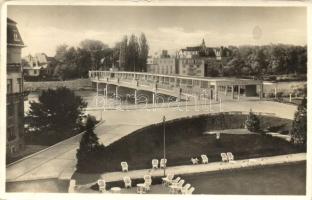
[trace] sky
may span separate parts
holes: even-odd
[[[54,56],[56,47],[61,44],[78,47],[80,41],[87,39],[93,39],[100,40],[112,47],[125,35],[145,33],[150,47],[150,55],[165,49],[172,53],[184,47],[199,45],[204,37],[207,46],[213,47],[235,45],[256,45],[275,44],[280,43],[298,45],[307,45],[307,21],[306,17],[307,13],[306,8],[302,7],[182,7],[114,6],[59,6],[43,5],[39,6],[27,5],[8,5],[8,17],[16,21],[23,40],[27,47],[23,49],[23,56],[43,52],[50,56]]]

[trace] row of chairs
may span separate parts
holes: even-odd
[[[223,162],[227,162],[234,161],[234,155],[230,152],[226,152],[228,153],[221,153],[220,156],[221,154],[221,158]]]
[[[170,188],[170,193],[175,193],[188,194],[192,194],[194,192],[195,188],[190,186],[192,185],[188,183],[184,185],[185,181],[186,180],[181,179],[181,177],[176,177],[174,180],[174,174],[168,173],[166,177],[162,178],[163,184],[163,185],[171,187]]]
[[[152,168],[155,169],[160,168],[158,167],[162,168],[166,167],[167,161],[168,160],[163,158],[161,159],[160,160],[160,164],[158,159],[152,159]],[[121,163],[122,172],[127,172],[128,170],[128,163],[124,161],[122,162]]]
[[[201,162],[204,164],[208,164],[208,159],[207,155],[203,154],[201,156]],[[196,156],[195,158],[191,158],[192,165],[193,164],[198,164],[199,162],[199,160]]]
[[[158,159],[152,159],[152,169],[162,168],[166,167],[167,161],[167,159],[162,158],[161,160],[160,158],[160,163]],[[221,153],[221,157],[223,162],[233,161],[234,159],[234,155],[230,152],[226,152],[228,153]],[[202,154],[201,157],[201,162],[204,164],[208,164],[209,160],[207,156],[208,155]],[[127,162],[123,161],[122,163],[121,161],[121,167],[123,172],[127,172],[128,170],[128,166]],[[199,160],[196,156],[195,158],[191,158],[192,165],[193,164],[198,164],[199,162]]]
[[[144,191],[150,191],[150,187],[152,183],[152,180],[151,175],[144,175],[143,180],[144,178],[144,183],[142,183],[143,185]],[[106,190],[106,181],[103,179],[99,179],[97,183],[98,183],[100,193],[101,192],[105,192]],[[129,176],[125,176],[124,178],[123,176],[124,186],[126,188],[131,188],[132,186],[132,181],[130,177]]]

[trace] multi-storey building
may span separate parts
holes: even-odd
[[[194,58],[180,58],[178,61],[178,67],[177,74],[183,76],[193,76],[204,77],[205,75],[205,61],[204,59]]]
[[[154,73],[159,74],[172,75],[176,74],[177,66],[177,62],[176,58],[172,58],[168,57],[170,58],[155,58],[154,60],[155,66]]]
[[[24,101],[23,84],[23,80],[21,62],[21,51],[24,46],[22,39],[16,25],[17,23],[12,20],[8,18],[7,21],[7,140],[6,147],[7,156],[13,156],[19,151],[24,148]]]

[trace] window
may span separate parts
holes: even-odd
[[[13,35],[14,41],[20,41],[20,39],[17,31],[15,30],[13,30]]]
[[[13,92],[13,83],[12,79],[7,79],[7,92],[8,94]]]
[[[14,104],[10,104],[8,105],[7,106],[7,116],[9,117],[13,116],[14,112]]]
[[[17,78],[18,88],[19,86],[19,92],[23,92],[22,89],[23,91],[22,82],[22,78]]]
[[[16,136],[15,137],[14,131],[14,127],[10,127],[8,128],[7,129],[7,137],[8,141],[14,140]]]
[[[34,74],[36,75],[37,74],[37,70],[34,70]]]

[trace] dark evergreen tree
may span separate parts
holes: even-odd
[[[99,139],[93,130],[94,130],[95,123],[93,119],[89,116],[88,117],[86,123],[86,130],[81,139],[80,143],[79,148],[76,153],[77,163],[76,167],[78,171],[85,171],[92,162],[96,157],[102,145],[99,144]]]

